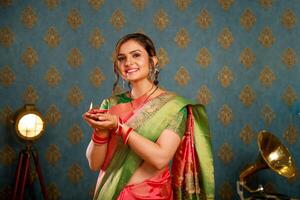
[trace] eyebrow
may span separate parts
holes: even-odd
[[[137,49],[138,50],[134,50],[128,53],[131,54],[137,52],[143,52],[141,50]],[[124,55],[125,54],[119,53],[118,56],[120,55]]]

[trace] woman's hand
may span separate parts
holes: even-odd
[[[118,122],[118,118],[116,115],[112,115],[107,113],[100,113],[90,112],[86,112],[83,114],[83,118],[92,128],[100,130],[111,130],[117,128]]]

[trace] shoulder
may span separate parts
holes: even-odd
[[[186,105],[191,104],[195,104],[195,102],[180,95],[176,94],[177,93],[170,91],[165,92],[173,97],[169,100],[172,102],[176,104],[180,104],[178,105],[184,104]]]
[[[125,92],[123,93],[113,95],[108,98],[107,97],[107,101],[111,102],[109,103],[114,103],[115,102],[116,103],[122,98],[126,96],[126,93]]]
[[[107,108],[108,108],[115,105],[119,104],[119,103],[124,101],[128,101],[130,100],[127,96],[125,91],[124,93],[116,94],[104,99],[101,104],[101,107],[103,107],[103,106]]]
[[[182,106],[184,106],[186,110],[187,106],[191,106],[194,109],[204,110],[204,111],[206,110],[204,105],[199,103],[195,101],[182,96],[175,93],[175,92],[168,91],[166,92],[170,95],[172,95],[172,97],[169,102],[171,102],[175,105]]]

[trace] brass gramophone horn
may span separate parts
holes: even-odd
[[[241,183],[245,183],[246,179],[251,175],[260,170],[268,168],[272,169],[274,171],[280,175],[289,178],[295,177],[296,170],[295,163],[288,150],[274,135],[266,131],[262,131],[258,133],[257,141],[260,153],[256,162],[248,167],[247,169],[243,170],[239,177]]]

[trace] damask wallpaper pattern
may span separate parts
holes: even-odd
[[[50,199],[91,199],[97,174],[89,170],[85,155],[85,149],[90,139],[91,129],[82,121],[81,114],[88,109],[91,100],[95,104],[110,95],[114,79],[111,60],[113,48],[117,40],[126,33],[141,32],[148,34],[155,42],[159,57],[161,86],[205,105],[208,113],[212,136],[216,176],[216,199],[238,199],[235,186],[240,172],[244,167],[255,161],[258,154],[256,139],[258,131],[265,129],[275,134],[290,151],[299,167],[300,147],[299,135],[300,125],[300,101],[299,63],[300,47],[299,37],[300,33],[299,19],[300,5],[299,0],[215,0],[211,1],[205,0],[126,0],[115,1],[95,0],[46,0],[40,1],[0,0],[0,119],[1,123],[0,158],[0,199],[8,199],[13,186],[18,153],[25,146],[17,141],[9,120],[17,109],[28,103],[35,103],[47,121],[46,134],[34,145],[38,149]],[[299,171],[294,179],[288,180],[269,170],[257,174],[255,183],[262,183],[268,191],[281,193],[300,198],[300,189]],[[36,173],[31,172],[32,180],[36,179]],[[124,90],[120,82],[119,91]],[[35,188],[39,197],[39,186]]]

